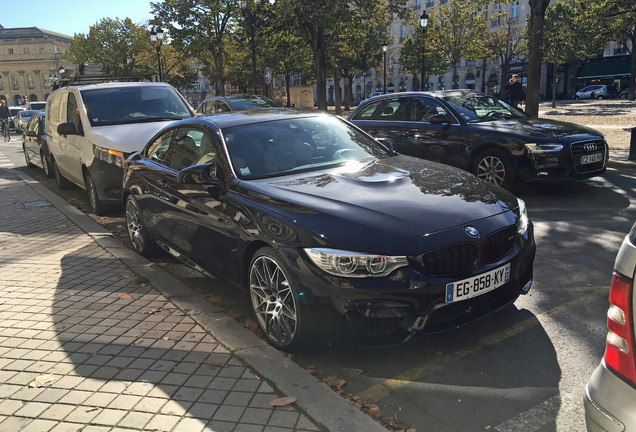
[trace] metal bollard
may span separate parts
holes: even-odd
[[[636,127],[635,127],[631,129],[630,149],[628,159],[629,160],[636,160]]]

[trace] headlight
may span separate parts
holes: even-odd
[[[557,152],[560,151],[564,148],[563,144],[557,143],[526,143],[525,146],[528,151],[532,153]]]
[[[406,256],[396,256],[370,255],[354,252],[323,248],[306,248],[305,251],[314,264],[326,272],[333,275],[344,277],[360,278],[365,277],[379,277],[386,276],[396,269],[408,265],[408,261]]]
[[[98,159],[112,165],[122,168],[124,167],[124,163],[126,156],[124,153],[110,149],[103,148],[95,145],[93,145],[94,152],[94,156]]]
[[[522,199],[517,198],[519,206],[518,208],[519,212],[519,217],[517,221],[517,230],[518,234],[523,235],[526,233],[528,226],[529,220],[525,203]]]

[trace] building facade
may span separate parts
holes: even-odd
[[[5,28],[0,25],[0,99],[4,99],[9,106],[20,106],[32,101],[45,101],[55,84],[66,76],[71,74],[73,67],[64,66],[61,55],[70,45],[71,37],[34,27],[22,28]]]

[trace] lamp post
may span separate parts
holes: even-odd
[[[258,94],[258,79],[256,71],[256,63],[255,40],[255,28],[254,24],[255,18],[255,11],[252,11],[248,6],[248,0],[239,0],[239,5],[243,11],[244,17],[248,23],[250,32],[250,44],[252,64],[252,74],[253,90],[253,94]],[[257,5],[260,4],[260,0],[252,0],[256,6]]]
[[[387,76],[386,72],[387,66],[387,51],[388,47],[387,42],[383,42],[382,49],[384,53],[384,62],[383,79],[384,83],[383,84],[383,93],[386,94],[386,80]]]
[[[157,52],[158,66],[159,82],[163,81],[161,63],[161,59],[160,55],[161,47],[164,38],[164,34],[163,30],[159,27],[155,28],[153,27],[150,33],[150,38]]]
[[[428,22],[428,15],[424,9],[420,17],[420,25],[422,29],[422,38],[421,61],[421,81],[420,90],[424,91],[428,90],[427,80],[425,78],[425,43],[426,29]]]

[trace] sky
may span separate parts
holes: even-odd
[[[136,24],[144,23],[152,18],[150,0],[64,0],[60,1],[40,0],[32,0],[22,3],[11,0],[0,0],[0,11],[12,10],[16,8],[23,10],[19,13],[8,13],[0,12],[0,24],[5,28],[36,27],[70,36],[79,33],[87,34],[91,26],[98,22],[103,18],[118,18],[122,20],[128,17]]]

